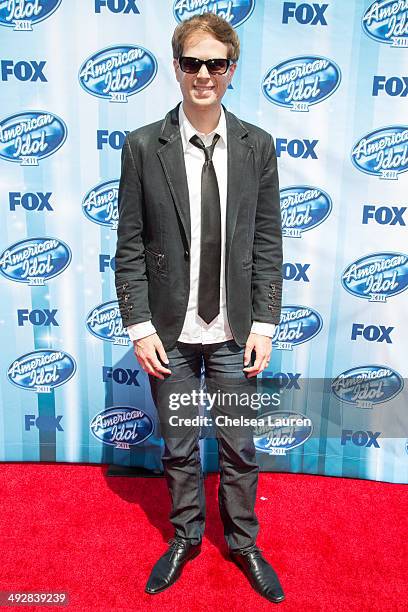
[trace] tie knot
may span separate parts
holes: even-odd
[[[220,138],[220,134],[215,134],[211,146],[206,147],[201,139],[195,134],[190,140],[191,144],[192,144],[198,148],[203,150],[205,155],[205,161],[211,161],[216,143],[217,143]]]

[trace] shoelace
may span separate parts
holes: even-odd
[[[262,549],[259,549],[259,548],[255,546],[251,548],[246,550],[240,551],[240,555],[241,554],[244,556],[246,556],[250,554],[255,554],[253,555],[257,557],[261,557],[261,555]]]
[[[168,543],[169,545],[172,550],[176,550],[181,547],[183,547],[183,548],[187,545],[187,541],[177,538],[173,538],[168,541]]]

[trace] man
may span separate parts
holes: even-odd
[[[205,501],[198,441],[200,428],[191,420],[198,415],[198,404],[192,400],[199,390],[201,370],[204,366],[207,391],[237,397],[256,390],[256,375],[269,364],[273,331],[280,318],[282,278],[282,246],[278,178],[274,143],[269,133],[239,120],[221,105],[221,100],[234,74],[239,54],[239,39],[230,24],[210,12],[178,24],[172,40],[175,73],[184,100],[162,120],[134,131],[127,136],[122,153],[122,170],[119,193],[119,217],[115,281],[122,319],[134,344],[136,357],[149,378],[165,444],[163,463],[172,503],[170,519],[176,531],[168,550],[155,564],[145,590],[152,595],[173,585],[187,561],[199,554],[204,531]],[[216,424],[220,465],[219,507],[230,556],[246,574],[255,590],[273,602],[283,601],[284,594],[278,578],[255,544],[259,526],[254,511],[258,474],[252,428],[240,425],[232,427],[222,424],[230,417],[255,417],[251,408],[234,399],[213,404]],[[187,393],[192,401],[179,403],[174,413],[173,399]],[[178,427],[170,423],[176,414]]]

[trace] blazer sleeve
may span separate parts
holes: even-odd
[[[115,285],[123,326],[125,327],[151,319],[148,298],[148,281],[146,273],[145,252],[143,238],[143,193],[141,179],[130,144],[128,135],[126,137],[122,150],[121,173],[118,198],[118,219],[117,242],[115,261]]]
[[[279,185],[275,147],[272,136],[269,136],[270,140],[267,146],[266,161],[261,174],[258,194],[255,224],[253,250],[252,283],[252,320],[261,322],[279,324],[282,299],[282,236]]]

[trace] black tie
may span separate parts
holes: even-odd
[[[212,160],[214,148],[220,137],[219,133],[215,134],[211,145],[207,148],[196,134],[189,140],[193,145],[204,151],[205,159],[202,170],[201,181],[201,240],[198,301],[198,314],[208,325],[219,313],[221,254],[221,216],[218,183]]]

